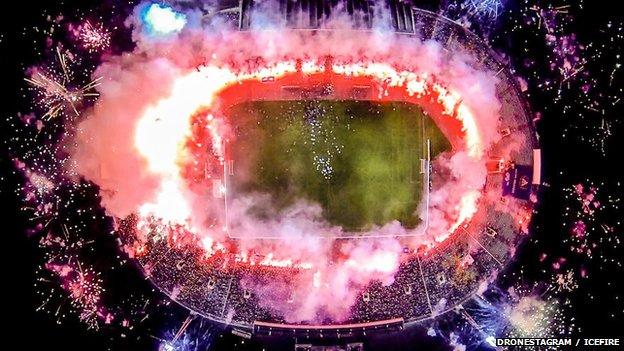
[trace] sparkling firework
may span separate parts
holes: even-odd
[[[570,235],[566,238],[565,243],[569,245],[572,253],[583,256],[590,260],[597,260],[600,265],[614,265],[622,269],[622,258],[615,255],[622,247],[622,220],[615,214],[620,212],[622,204],[622,199],[617,191],[612,193],[603,190],[604,184],[595,184],[591,182],[585,184],[580,183],[564,190],[568,204],[565,210],[564,214]],[[617,184],[614,189],[621,189],[621,184]]]
[[[239,339],[223,347],[212,345],[232,330],[217,330],[215,322],[255,330],[257,320],[279,323],[359,323],[401,317],[406,322],[431,323],[430,336],[440,336],[458,351],[493,345],[495,337],[574,337],[595,321],[577,320],[586,302],[609,305],[604,313],[615,319],[624,315],[618,281],[622,271],[621,183],[559,173],[552,155],[540,155],[534,128],[547,121],[546,136],[606,158],[620,128],[624,87],[621,83],[624,24],[616,15],[585,29],[584,2],[563,1],[554,5],[544,1],[450,0],[438,10],[478,35],[431,13],[410,12],[405,6],[385,15],[414,14],[392,24],[409,35],[395,35],[382,28],[367,32],[338,15],[318,31],[282,30],[283,21],[271,22],[277,13],[243,12],[248,1],[233,9],[219,10],[185,1],[106,4],[100,9],[70,15],[43,13],[44,24],[33,31],[44,40],[25,39],[29,53],[33,42],[43,44],[15,91],[29,89],[20,111],[7,120],[7,149],[27,234],[39,244],[35,281],[37,308],[62,323],[75,323],[107,337],[110,349],[134,349],[150,335],[161,351],[243,348],[248,334],[236,329]],[[306,198],[285,209],[258,210],[268,197],[244,194],[230,180],[241,175],[246,159],[233,159],[230,148],[236,141],[236,129],[225,109],[251,97],[269,102],[289,94],[301,94],[304,126],[295,141],[312,146],[310,165],[327,184],[341,176],[340,161],[349,152],[326,117],[332,113],[319,100],[361,98],[377,102],[406,101],[419,105],[454,145],[437,158],[419,155],[421,179],[410,174],[409,184],[422,182],[427,197],[414,214],[425,213],[422,233],[395,220],[354,234],[324,220],[322,207]],[[547,229],[528,227],[540,189],[557,175],[573,178],[553,187],[562,204],[547,221],[556,223]],[[535,168],[527,184],[532,202],[499,193],[507,167],[532,167],[537,157],[543,161],[543,175]],[[527,119],[527,100],[536,114]],[[600,162],[583,156],[573,162]],[[239,228],[250,237],[233,236]],[[528,235],[529,249],[520,245]],[[598,285],[608,293],[595,293]]]
[[[559,336],[570,335],[575,329],[575,324],[567,319],[570,319],[565,312],[565,307],[569,307],[569,301],[561,303],[556,300],[543,300],[534,296],[525,296],[520,298],[516,304],[507,312],[511,328],[507,334],[511,337],[538,337],[545,338]]]
[[[100,52],[106,50],[110,46],[111,38],[111,33],[106,29],[102,23],[97,23],[93,25],[87,20],[84,24],[79,27],[78,32],[78,38],[82,43],[83,47],[91,53]]]
[[[58,69],[45,68],[39,67],[33,69],[30,77],[25,79],[36,91],[39,101],[39,105],[43,107],[46,111],[41,119],[48,120],[53,119],[60,116],[71,117],[72,114],[75,118],[80,115],[79,110],[86,100],[96,98],[99,94],[94,90],[100,83],[101,77],[96,78],[83,85],[76,85],[76,72],[72,71],[71,67],[71,63],[76,60],[75,56],[69,52],[58,47],[56,49]]]

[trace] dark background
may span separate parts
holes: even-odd
[[[162,338],[164,330],[175,329],[186,316],[185,311],[173,307],[157,316],[143,329],[124,331],[125,337],[115,330],[88,331],[80,322],[70,319],[59,325],[52,316],[35,311],[38,301],[33,287],[35,269],[41,262],[41,252],[37,245],[37,239],[25,235],[29,220],[21,209],[15,189],[21,182],[21,175],[14,173],[8,144],[3,142],[0,148],[0,201],[2,205],[0,233],[3,238],[3,303],[5,307],[5,346],[22,350],[154,350],[158,342],[151,335]],[[545,111],[552,98],[532,85],[530,102],[534,111],[544,111],[543,117],[538,125],[543,153],[543,178],[546,183],[533,223],[533,238],[522,245],[516,262],[507,269],[511,271],[522,269],[527,278],[539,281],[547,264],[538,262],[537,257],[544,250],[554,257],[566,249],[560,243],[567,230],[562,219],[564,209],[567,205],[562,188],[582,182],[604,183],[604,188],[613,193],[622,191],[621,151],[622,127],[621,121],[614,124],[608,155],[604,156],[590,146],[572,138],[563,138],[561,130],[569,120],[563,120],[556,110]],[[45,13],[78,13],[78,8],[88,8],[99,1],[71,0],[63,1],[12,1],[9,7],[5,8],[0,26],[0,80],[2,84],[0,130],[3,139],[13,133],[10,117],[25,110],[29,100],[24,96],[24,69],[42,59],[36,46],[42,43],[34,43],[29,28],[40,26],[45,20]],[[613,298],[622,295],[622,270],[614,268],[606,269],[595,266],[591,279],[583,284],[570,296],[574,314],[582,328],[579,335],[594,337],[622,337],[624,323],[622,301]],[[583,39],[591,40],[600,35],[599,26],[609,20],[621,18],[617,5],[598,1],[589,1],[584,4],[583,10],[576,13],[576,33]],[[424,336],[424,331],[418,329],[402,334],[367,339],[370,349],[399,350],[448,349],[444,340]],[[510,53],[520,76],[531,76],[535,68],[524,68],[521,64],[526,45],[539,60],[540,42],[524,42],[524,36],[517,34],[502,34],[494,41],[499,49]],[[112,285],[127,286],[141,292],[158,296],[131,265],[126,265],[114,278]],[[262,349],[255,340],[240,345],[240,339],[215,327],[210,332],[213,350],[226,350],[234,348],[233,344],[242,349]],[[435,11],[440,5],[437,1],[414,2],[418,5]],[[103,252],[114,256],[114,246],[105,239],[101,245]],[[288,348],[292,341],[288,340],[279,345],[264,346],[268,349]],[[621,108],[606,113],[616,115],[616,120],[623,118]],[[623,252],[608,252],[621,262]],[[518,6],[517,1],[508,0],[510,7]],[[622,85],[621,74],[616,84]],[[593,263],[581,262],[591,268]],[[609,315],[616,311],[616,318]]]

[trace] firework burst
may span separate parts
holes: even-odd
[[[507,312],[510,328],[507,333],[511,337],[539,337],[543,338],[564,336],[573,333],[576,327],[573,320],[570,319],[565,312],[565,308],[569,308],[569,301],[560,302],[555,299],[550,299],[544,300],[535,296],[523,296],[518,300],[516,304],[510,307]]]
[[[586,184],[579,183],[564,190],[567,204],[564,215],[570,235],[564,241],[568,244],[571,252],[585,257],[590,260],[598,260],[601,265],[615,265],[619,268],[623,268],[621,258],[613,254],[619,251],[622,247],[622,222],[615,214],[619,212],[622,200],[618,193],[604,190],[605,183],[597,184],[590,182]],[[621,186],[618,184],[614,187],[621,190]]]
[[[54,69],[53,68],[39,67],[32,69],[31,76],[25,79],[36,92],[38,103],[45,111],[41,119],[48,120],[63,116],[67,117],[80,115],[79,110],[86,101],[95,99],[99,94],[94,89],[99,85],[102,78],[100,77],[91,80],[84,84],[77,83],[76,79],[77,73],[72,70],[71,64],[79,59],[68,51],[64,51],[58,46],[56,50],[56,55],[58,67]]]
[[[106,29],[102,23],[91,24],[90,20],[85,22],[83,25],[79,26],[77,36],[83,47],[90,53],[95,53],[105,51],[110,45],[111,39],[111,35],[110,31]]]

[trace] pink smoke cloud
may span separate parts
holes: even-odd
[[[194,13],[188,13],[192,23],[181,32],[161,38],[145,35],[136,13],[127,23],[135,27],[133,35],[136,45],[134,51],[110,58],[96,70],[95,75],[103,77],[98,102],[79,125],[77,138],[67,141],[74,144],[73,159],[76,173],[100,186],[102,204],[110,215],[121,218],[140,212],[145,204],[155,201],[166,177],[149,169],[148,161],[137,149],[135,141],[137,125],[146,112],[171,95],[178,79],[203,67],[225,67],[236,72],[248,72],[291,59],[318,60],[331,56],[342,62],[383,62],[399,68],[434,76],[437,81],[453,88],[473,113],[485,151],[500,138],[497,129],[500,106],[495,89],[497,81],[490,72],[480,71],[469,55],[445,53],[441,44],[434,41],[422,42],[414,38],[397,36],[379,29],[372,32],[351,31],[352,24],[339,17],[330,22],[335,31],[302,32],[263,27],[262,20],[252,26],[256,30],[240,32],[218,27],[202,28]],[[423,233],[406,239],[390,238],[338,241],[325,237],[340,234],[341,228],[329,224],[322,218],[320,205],[302,199],[270,219],[260,221],[246,214],[255,203],[266,201],[266,194],[250,194],[232,199],[228,205],[230,231],[254,234],[237,242],[238,250],[259,252],[288,258],[295,262],[312,263],[312,267],[280,286],[249,278],[243,280],[260,297],[261,303],[283,313],[288,321],[314,320],[327,316],[337,320],[345,319],[362,290],[376,279],[390,285],[401,260],[402,249],[407,245],[413,247],[436,240],[439,234],[448,231],[459,214],[458,204],[467,191],[479,192],[485,184],[486,173],[485,160],[472,157],[464,150],[455,150],[434,161],[434,187],[430,195],[428,230],[403,228],[397,220],[367,232],[378,235]],[[209,196],[209,189],[175,184],[184,187],[182,194],[190,210],[188,222],[199,238],[210,237],[209,243],[228,240],[217,219],[223,217],[223,207]],[[282,240],[258,240],[253,238],[265,235],[278,236]],[[292,304],[282,303],[292,296]]]

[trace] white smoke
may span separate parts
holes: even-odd
[[[336,16],[328,22],[331,27],[344,29],[317,33],[283,30],[270,11],[256,11],[250,32],[238,32],[214,23],[208,28],[202,27],[199,12],[187,12],[188,26],[180,32],[158,38],[145,32],[140,19],[143,3],[126,23],[134,27],[133,36],[136,46],[134,51],[107,58],[94,74],[104,78],[98,89],[101,98],[80,124],[78,138],[70,141],[76,145],[73,154],[78,173],[100,186],[103,205],[110,215],[121,218],[139,211],[142,205],[153,200],[162,180],[148,170],[145,160],[138,153],[134,144],[136,125],[146,110],[170,94],[176,78],[193,71],[203,64],[245,71],[287,59],[320,59],[329,55],[345,62],[385,62],[417,72],[426,72],[455,90],[474,113],[486,149],[498,139],[497,126],[500,106],[495,93],[496,80],[491,73],[478,70],[470,56],[445,52],[440,43],[395,35],[379,20],[373,32],[352,31],[353,25],[346,17]],[[418,237],[402,240],[396,238],[338,241],[326,237],[340,236],[342,229],[324,221],[321,206],[302,199],[266,220],[260,220],[248,215],[251,207],[267,201],[266,194],[250,194],[238,196],[228,203],[228,225],[232,233],[249,233],[252,238],[243,238],[237,243],[240,249],[291,258],[294,262],[312,262],[314,267],[278,286],[249,278],[244,283],[253,288],[263,304],[282,312],[289,321],[317,320],[327,316],[336,320],[345,319],[362,290],[375,279],[390,284],[399,265],[403,248],[408,244],[413,247],[435,239],[436,234],[448,231],[457,215],[457,204],[466,190],[481,190],[485,183],[486,171],[485,162],[471,157],[462,149],[441,156],[434,164],[438,179],[429,198],[429,230]],[[225,233],[215,230],[210,217],[222,216],[220,204],[215,205],[206,190],[188,188],[185,194],[192,210],[190,222],[200,235],[208,235],[216,240],[225,240]],[[364,234],[393,235],[420,232],[423,228],[405,229],[397,220]],[[281,240],[255,240],[261,236],[280,236]],[[293,301],[289,305],[282,302],[291,297]]]

